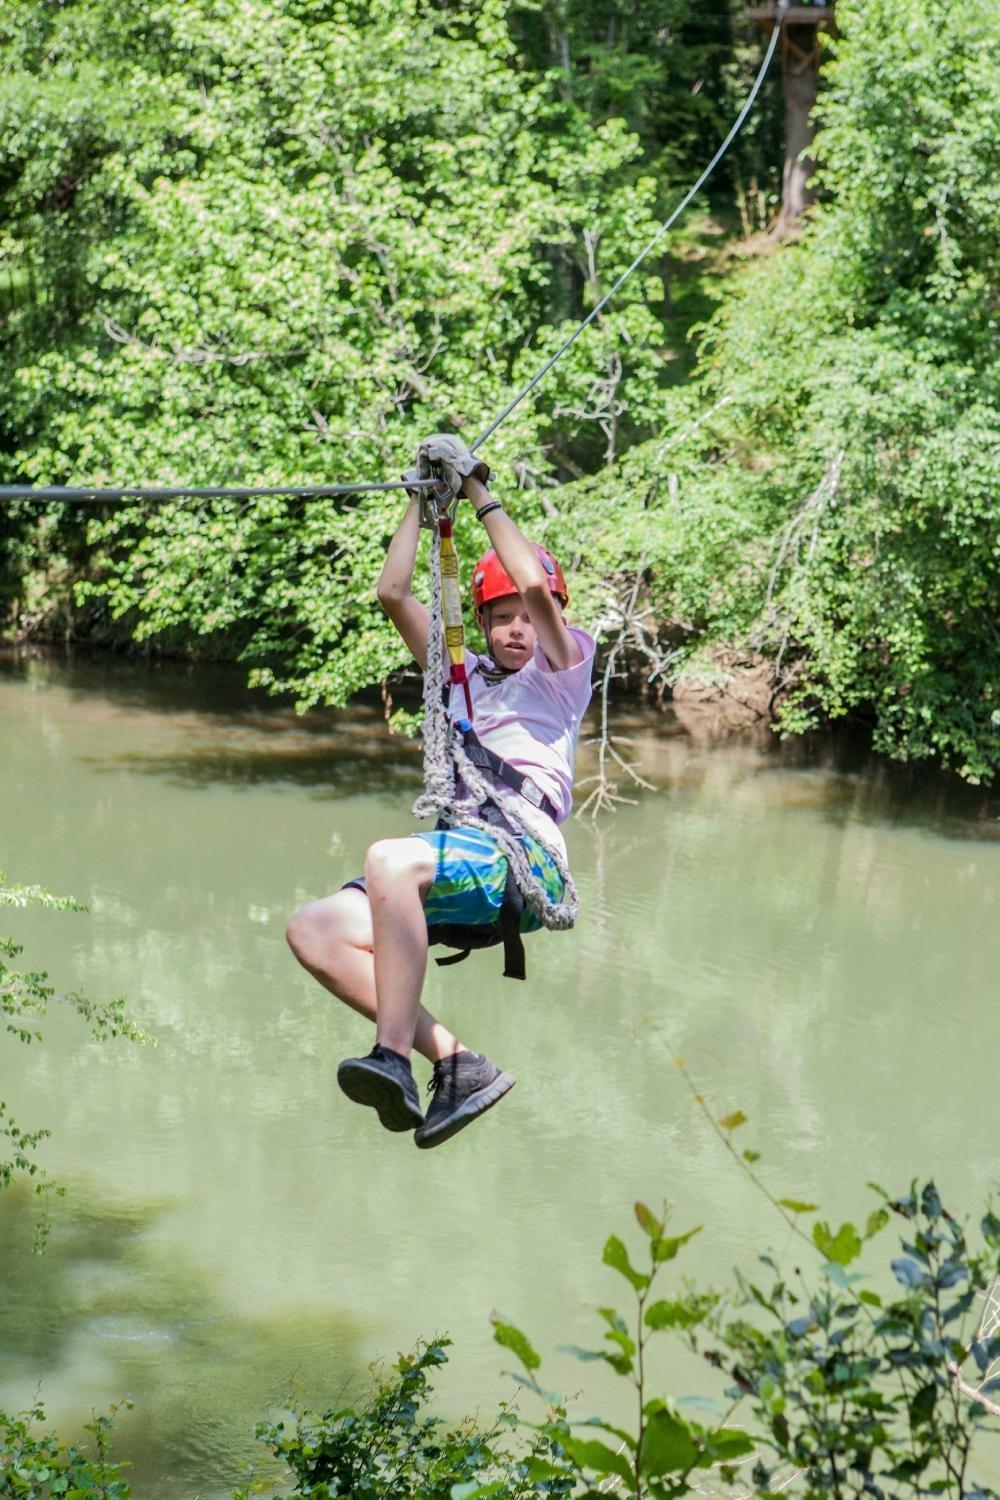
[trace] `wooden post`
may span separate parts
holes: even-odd
[[[807,185],[816,165],[809,151],[814,135],[813,110],[817,100],[819,76],[819,52],[817,28],[809,25],[789,24],[783,39],[783,85],[785,112],[785,153],[782,184],[781,222],[788,226],[795,225],[815,198],[815,190]]]
[[[793,3],[782,11],[775,0],[765,0],[765,3],[748,6],[747,17],[769,33],[781,14],[784,20],[781,41],[785,119],[785,155],[783,171],[781,211],[778,230],[795,226],[815,197],[815,191],[806,185],[816,166],[809,151],[814,135],[812,114],[818,95],[820,53],[819,29],[834,25],[834,9],[830,0],[809,0],[804,4]]]

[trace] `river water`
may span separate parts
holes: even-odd
[[[13,655],[0,661],[0,867],[88,903],[90,915],[6,911],[4,924],[59,987],[106,998],[122,993],[157,1045],[92,1042],[78,1019],[51,1013],[40,1045],[2,1044],[2,1091],[20,1125],[50,1128],[40,1159],[68,1192],[53,1204],[46,1254],[31,1253],[39,1200],[17,1187],[0,1196],[0,1406],[23,1407],[39,1388],[50,1418],[68,1434],[109,1402],[130,1398],[115,1427],[141,1498],[222,1497],[263,1457],[253,1425],[298,1394],[320,1408],[362,1388],[367,1363],[441,1331],[455,1340],[438,1398],[445,1414],[490,1409],[512,1389],[488,1322],[492,1308],[518,1321],[544,1354],[543,1381],[608,1411],[620,1396],[561,1347],[599,1339],[592,1309],[627,1290],[600,1261],[607,1234],[631,1235],[633,1200],[670,1201],[676,1230],[705,1225],[676,1270],[723,1287],[764,1248],[799,1257],[786,1227],[721,1146],[672,1059],[682,1057],[714,1114],[745,1113],[735,1144],[761,1152],[759,1171],[773,1191],[820,1204],[832,1223],[868,1214],[871,1178],[896,1191],[930,1174],[957,1208],[976,1215],[996,1178],[996,1059],[1000,1052],[1000,805],[942,778],[892,769],[849,746],[699,745],[667,714],[628,713],[618,726],[656,789],[598,821],[566,825],[584,913],[574,933],[530,938],[528,985],[503,980],[495,955],[429,974],[430,1005],[520,1080],[494,1112],[441,1149],[423,1154],[347,1102],[334,1086],[337,1060],[369,1046],[367,1029],[297,970],[282,940],[288,913],[356,872],[369,841],[406,830],[420,772],[417,749],[389,736],[376,709],[298,717],[245,692],[233,672]],[[655,1377],[677,1394],[709,1388],[705,1371],[667,1354]]]

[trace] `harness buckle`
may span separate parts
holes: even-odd
[[[538,809],[541,809],[544,796],[542,792],[533,781],[526,777],[520,789],[520,795],[522,796]]]

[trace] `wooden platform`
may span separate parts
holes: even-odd
[[[833,4],[802,5],[791,4],[783,13],[786,24],[811,24],[815,25],[830,24],[835,20],[835,8]],[[774,23],[782,13],[776,0],[770,0],[770,3],[748,6],[745,13],[749,20],[759,23]]]

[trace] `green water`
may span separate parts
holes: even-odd
[[[973,1212],[996,1181],[996,1059],[1000,1045],[1000,805],[938,778],[893,772],[845,747],[697,746],[668,715],[632,715],[622,727],[656,790],[599,822],[567,825],[584,911],[576,932],[530,939],[528,986],[503,981],[494,955],[429,975],[430,1005],[520,1080],[496,1112],[440,1150],[422,1154],[341,1098],[333,1080],[338,1058],[369,1045],[365,1024],[329,999],[293,964],[282,939],[287,914],[354,873],[370,840],[406,829],[420,770],[415,750],[388,737],[376,710],[302,719],[245,694],[231,673],[12,657],[0,662],[0,867],[88,902],[91,915],[6,912],[4,924],[61,986],[105,997],[123,993],[158,1045],[94,1044],[74,1019],[50,1016],[41,1047],[2,1046],[2,1090],[20,1124],[50,1126],[43,1163],[65,1186],[44,1258],[30,1253],[37,1200],[16,1190],[0,1199],[0,1406],[25,1405],[39,1386],[51,1417],[67,1431],[123,1395],[136,1403],[115,1424],[140,1497],[223,1496],[257,1454],[253,1424],[298,1389],[316,1406],[336,1401],[373,1359],[445,1330],[457,1346],[440,1388],[443,1411],[485,1410],[510,1388],[487,1320],[494,1307],[517,1319],[544,1353],[547,1385],[585,1393],[585,1410],[615,1402],[608,1383],[558,1349],[595,1338],[592,1307],[619,1294],[599,1250],[610,1231],[628,1234],[633,1200],[671,1201],[677,1228],[706,1225],[680,1269],[722,1285],[765,1244],[792,1255],[788,1232],[723,1151],[671,1060],[681,1055],[717,1114],[742,1109],[741,1144],[760,1150],[766,1180],[779,1192],[821,1203],[833,1221],[868,1213],[867,1178],[899,1191],[914,1174],[933,1175],[956,1206]],[[678,1392],[708,1388],[703,1370],[668,1358],[657,1374]]]

